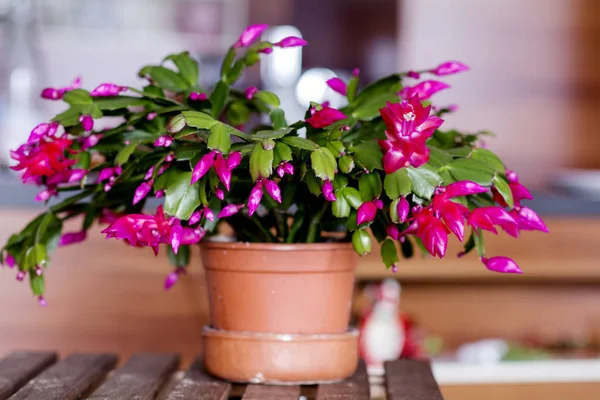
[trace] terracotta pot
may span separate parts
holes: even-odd
[[[206,273],[210,310],[211,326],[203,331],[205,348],[204,363],[208,372],[225,379],[244,382],[288,384],[329,382],[346,378],[352,374],[358,362],[358,337],[355,331],[348,331],[355,269],[359,260],[349,243],[307,244],[222,243],[203,243],[201,248],[202,258]]]
[[[206,272],[212,327],[222,330],[254,332],[300,334],[339,334],[347,331],[349,321],[355,270],[359,259],[349,243],[297,244],[244,243],[213,243],[202,244],[202,259]]]

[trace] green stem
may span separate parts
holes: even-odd
[[[62,202],[55,205],[49,208],[50,211],[54,213],[60,212],[67,208],[73,204],[89,196],[95,192],[92,190],[85,190],[83,192],[71,197],[66,199]]]
[[[318,228],[320,224],[321,219],[330,204],[328,202],[324,202],[321,208],[313,217],[310,222],[309,229],[307,237],[307,243],[313,243],[316,241],[318,233]]]
[[[301,211],[297,211],[295,215],[294,214],[294,219],[288,235],[286,239],[286,243],[294,243],[295,238],[297,233],[304,223],[305,214]]]

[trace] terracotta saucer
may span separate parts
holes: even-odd
[[[204,362],[206,370],[214,375],[233,382],[243,382],[269,384],[313,384],[339,381],[352,375],[358,363],[358,330],[352,329],[345,333],[320,335],[306,334],[283,334],[244,332],[217,330],[207,326],[203,328],[204,350]]]

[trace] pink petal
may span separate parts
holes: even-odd
[[[280,189],[276,183],[274,181],[270,180],[265,180],[264,182],[264,186],[266,191],[273,199],[279,203],[282,203],[282,198]]]
[[[387,235],[396,240],[398,240],[400,236],[400,233],[398,228],[397,225],[393,224],[387,224],[386,227],[386,231]]]
[[[507,257],[501,256],[496,256],[489,258],[483,258],[481,259],[484,264],[489,270],[497,272],[506,273],[512,273],[521,274],[522,272],[518,265],[517,265],[515,261]]]
[[[42,90],[41,94],[41,98],[47,99],[50,100],[55,100],[62,99],[64,93],[57,89],[53,88],[46,88]]]
[[[323,128],[328,126],[336,122],[347,118],[345,114],[338,110],[330,107],[325,107],[320,110],[315,112],[311,117],[305,120],[308,124],[314,128]]]
[[[422,101],[428,99],[436,93],[442,90],[446,89],[451,86],[441,81],[431,80],[423,81],[412,87],[405,87],[400,93],[401,98],[409,99],[416,96]]]
[[[399,220],[401,223],[405,222],[408,217],[409,211],[410,211],[410,207],[409,203],[406,199],[405,197],[401,197],[400,200],[397,205],[397,211]]]
[[[147,114],[146,119],[149,121],[151,121],[156,118],[157,114],[156,112],[151,112]]]
[[[81,115],[79,119],[84,130],[84,131],[88,132],[92,130],[94,126],[94,122],[93,118],[89,115]]]
[[[214,212],[208,206],[204,206],[204,210],[203,208],[204,214],[206,219],[212,222],[213,220],[214,222]]]
[[[192,173],[191,185],[193,184],[203,177],[210,169],[214,165],[216,152],[211,152],[204,155],[196,165]]]
[[[242,47],[246,47],[253,43],[257,39],[258,39],[263,32],[269,25],[263,24],[255,24],[247,27],[242,33],[236,43],[234,43],[233,47],[236,48]]]
[[[334,192],[334,188],[332,182],[328,180],[325,180],[322,186],[322,191],[324,198],[328,201],[332,202],[337,200]]]
[[[59,241],[58,246],[60,247],[64,246],[81,242],[85,240],[87,236],[87,231],[78,231],[80,232],[63,233]]]
[[[251,216],[254,214],[260,203],[262,199],[263,194],[262,185],[263,187],[262,181],[258,181],[252,189],[249,196],[247,204],[248,206],[248,215]]]
[[[354,77],[358,77],[360,74],[360,69],[358,68],[354,68],[352,72],[352,74]]]
[[[233,151],[235,152],[230,153],[227,158],[227,169],[231,171],[241,164],[242,157],[241,152],[237,151]]]
[[[177,225],[172,226],[169,233],[169,244],[170,244],[172,248],[174,253],[177,254],[181,243],[181,240],[183,232],[183,228],[179,224],[175,224]]]
[[[233,215],[239,212],[244,206],[244,204],[230,204],[226,206],[219,212],[219,213],[217,217],[220,218],[225,218]]]
[[[228,168],[227,161],[223,158],[221,154],[218,154],[214,164],[214,168],[218,178],[225,186],[228,191],[230,190],[231,181],[232,173],[230,169]]]
[[[438,76],[450,75],[469,70],[470,69],[466,64],[456,61],[450,61],[441,64],[434,69],[429,71]]]
[[[283,169],[284,172],[289,175],[293,175],[294,173],[294,166],[288,162],[284,162],[282,165]]]
[[[225,194],[223,190],[217,187],[214,191],[215,191],[215,196],[220,200],[224,200],[225,196]]]
[[[337,77],[335,77],[326,81],[327,85],[333,90],[338,93],[345,96],[347,95],[347,84],[341,79]]]
[[[151,184],[147,182],[143,182],[143,183],[139,185],[137,189],[135,191],[132,204],[134,205],[145,198],[151,190],[152,188]]]
[[[517,222],[520,229],[525,230],[536,230],[548,233],[549,231],[546,225],[542,219],[531,209],[526,207],[522,207],[517,211],[515,213],[511,212],[511,214]]]
[[[304,46],[308,44],[309,43],[305,40],[301,38],[294,36],[289,36],[291,37],[287,37],[276,43],[273,45],[278,46],[282,48],[293,47]]]
[[[255,94],[259,91],[257,87],[253,86],[249,86],[244,92],[246,99],[251,100],[252,100]]]
[[[188,221],[189,226],[190,225],[194,225],[200,222],[201,216],[202,215],[201,211],[197,211],[193,212]]]
[[[445,196],[450,198],[470,195],[487,192],[489,189],[474,182],[470,181],[462,181],[458,182],[452,183],[446,186]]]
[[[191,92],[189,98],[192,100],[204,101],[208,99],[207,95],[205,93],[193,92]]]
[[[170,272],[172,273],[168,274],[165,280],[164,284],[164,288],[165,290],[169,290],[171,287],[175,285],[178,280],[179,276],[179,273],[177,272]]]
[[[10,268],[14,268],[15,264],[15,260],[13,256],[11,254],[7,254],[5,260],[6,265]]]
[[[360,224],[372,222],[375,218],[377,213],[377,209],[376,205],[372,202],[365,202],[358,208],[357,213],[357,225],[362,225]]]
[[[285,172],[282,165],[279,165],[276,170],[277,175],[281,178],[283,178],[285,174]]]
[[[117,96],[121,92],[127,90],[127,87],[121,86],[111,83],[103,83],[94,89],[90,94],[91,96],[100,97]]]

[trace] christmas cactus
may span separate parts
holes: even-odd
[[[136,247],[151,247],[156,254],[163,243],[174,268],[164,283],[168,289],[189,263],[190,247],[218,230],[219,223],[227,223],[233,230],[237,241],[287,243],[350,241],[360,256],[371,252],[373,238],[378,241],[384,266],[395,269],[400,257],[411,258],[415,248],[439,258],[445,257],[448,239],[452,234],[465,244],[461,256],[474,249],[487,268],[496,272],[521,273],[515,261],[503,256],[486,257],[482,232],[502,230],[516,238],[522,230],[548,230],[541,219],[520,201],[533,197],[495,154],[483,147],[481,138],[486,132],[465,133],[442,129],[444,115],[454,111],[454,107],[437,107],[430,103],[431,96],[449,86],[433,78],[469,69],[460,62],[446,62],[433,69],[398,73],[363,86],[358,69],[347,83],[336,77],[326,83],[348,101],[340,110],[325,104],[310,104],[302,121],[288,121],[275,94],[252,87],[235,86],[244,70],[270,54],[273,49],[307,45],[302,38],[289,37],[275,44],[258,39],[266,25],[255,25],[246,29],[224,57],[219,80],[211,90],[198,86],[198,64],[186,53],[168,55],[159,65],[144,66],[138,74],[147,81],[142,90],[105,82],[91,91],[80,88],[79,78],[68,87],[43,89],[42,98],[65,102],[68,108],[53,119],[34,128],[27,142],[11,153],[24,183],[41,186],[37,201],[57,199],[19,233],[11,236],[1,252],[2,264],[16,268],[18,281],[28,277],[34,293],[44,305],[44,271],[55,248],[83,241],[95,222],[104,225],[103,234]],[[96,121],[107,116],[119,123],[110,129],[95,130]],[[74,232],[63,232],[63,222],[75,218],[81,220],[81,228]],[[145,204],[150,197],[159,198],[157,212],[147,215]]]

